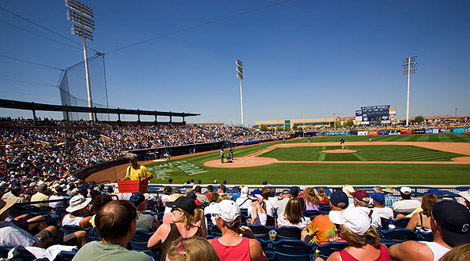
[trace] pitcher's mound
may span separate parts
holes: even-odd
[[[349,150],[347,149],[341,150],[341,149],[338,149],[334,150],[325,150],[321,152],[328,153],[353,153],[357,151],[353,150]]]
[[[216,160],[208,161],[204,163],[205,166],[219,168],[236,168],[247,167],[260,166],[267,165],[278,162],[278,160],[273,158],[261,157],[244,157],[240,158],[235,158],[232,163],[229,163],[225,162],[222,164],[220,159]]]

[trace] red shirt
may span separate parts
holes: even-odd
[[[216,238],[211,241],[212,245],[216,251],[221,261],[251,261],[249,243],[249,239],[247,238],[243,238],[241,242],[237,245],[233,246],[227,246],[223,245],[219,242],[217,238]]]

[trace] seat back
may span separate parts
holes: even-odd
[[[137,251],[142,252],[153,258],[157,260],[158,255],[157,255],[156,251],[153,250],[147,247],[147,245],[148,241],[153,234],[153,232],[147,232],[137,229],[135,234],[133,238],[129,241],[129,244],[132,249],[133,250]]]
[[[269,238],[268,232],[273,228],[269,227],[268,227],[260,225],[249,225],[248,227],[250,228],[257,239],[259,239],[268,240]]]
[[[379,233],[381,238],[381,242],[386,243],[399,243],[410,240],[415,240],[416,238],[416,234],[412,231],[408,229],[405,229],[400,228],[396,229],[379,229]]]
[[[273,243],[273,247],[276,255],[276,260],[283,261],[294,261],[311,260],[311,256],[313,252],[312,250],[312,246],[306,244],[300,240],[291,240],[286,239],[278,241]]]
[[[299,228],[294,226],[284,226],[277,229],[277,236],[280,240],[285,239],[287,239],[300,240],[301,234],[302,229]]]
[[[348,246],[347,242],[329,242],[331,243],[323,244],[318,244],[313,247],[319,251],[319,253],[320,257],[326,260],[333,252],[340,251],[347,247]]]

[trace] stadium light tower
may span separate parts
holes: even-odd
[[[236,66],[237,74],[237,78],[241,79],[240,80],[240,90],[241,108],[241,125],[244,126],[244,118],[243,101],[242,88],[243,72],[242,65],[242,61],[241,61],[237,59],[236,62],[237,68]]]
[[[71,9],[67,11],[67,19],[79,25],[78,26],[74,24],[71,29],[72,34],[82,38],[83,40],[84,59],[85,65],[86,80],[88,100],[88,107],[92,108],[93,106],[91,88],[87,55],[86,42],[87,39],[93,42],[93,31],[95,27],[93,19],[94,15],[92,8],[76,0],[65,0],[65,6]],[[89,114],[89,119],[94,122],[94,115],[91,111]]]
[[[415,73],[416,69],[416,63],[417,56],[412,56],[414,57],[408,57],[403,59],[403,66],[402,64],[403,73],[404,75],[408,75],[408,80],[407,99],[407,105],[406,122],[406,126],[410,125],[409,124],[409,106],[410,86],[410,75]]]

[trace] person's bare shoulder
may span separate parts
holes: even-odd
[[[401,260],[421,260],[419,261],[433,260],[433,254],[431,250],[424,244],[420,242],[416,241],[406,241],[406,242],[399,244],[394,245],[389,248],[390,256],[391,254],[392,259]]]

